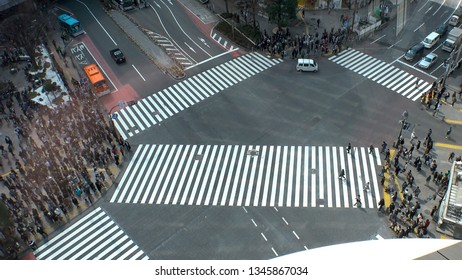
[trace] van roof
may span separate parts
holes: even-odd
[[[312,59],[298,59],[298,63],[311,63],[315,61]]]

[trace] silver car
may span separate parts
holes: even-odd
[[[419,67],[424,68],[422,69],[427,69],[431,67],[436,61],[438,57],[437,55],[433,53],[430,53],[425,56],[425,57],[421,59],[419,63]]]

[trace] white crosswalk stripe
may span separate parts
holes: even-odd
[[[34,252],[35,257],[40,260],[147,260],[149,258],[123,231],[106,213],[100,206],[98,208],[89,213],[60,233],[41,246],[37,248]]]
[[[334,56],[330,57],[329,60],[355,72],[407,98],[415,101],[431,88],[431,84],[399,69],[393,66],[354,49],[347,49]],[[419,80],[418,87],[415,87],[417,78]]]
[[[327,146],[282,146],[208,145],[140,145],[137,149],[110,201],[112,203],[138,203],[180,205],[249,206],[306,207],[346,208],[354,207],[356,196],[360,195],[363,208],[376,208],[381,196],[376,169],[381,164],[378,149],[372,155],[366,147],[355,147],[350,154],[343,147]],[[341,169],[345,170],[345,179],[338,178]]]
[[[228,46],[228,41],[224,39],[216,33],[212,33],[214,34],[211,34],[211,38],[217,42],[219,44],[225,49],[230,51],[237,50],[240,48],[233,46],[235,45],[229,44]]]
[[[270,59],[258,53],[250,53],[227,62],[198,74],[143,99],[131,106],[121,109],[116,113],[117,117],[113,119],[116,128],[124,139],[131,137],[141,132],[194,105],[217,93],[226,89],[283,61],[280,59]]]
[[[150,38],[154,40],[158,45],[164,48],[167,52],[168,53],[172,54],[179,63],[185,66],[189,66],[195,63],[195,62],[191,60],[192,58],[191,59],[185,56],[185,54],[181,51],[172,43],[170,39],[151,31],[147,32],[147,34]]]

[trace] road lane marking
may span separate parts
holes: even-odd
[[[435,146],[445,148],[460,150],[462,150],[462,145],[456,145],[444,143],[440,143],[439,142],[435,143]]]
[[[444,0],[440,5],[440,6],[433,14],[433,16],[439,11],[444,4],[445,4],[446,0]]]
[[[388,49],[392,48],[393,47],[397,44],[403,40],[400,40],[396,42],[388,47]]]
[[[451,124],[462,125],[462,121],[458,120],[446,119],[445,117],[445,122]]]
[[[200,49],[206,54],[210,57],[212,57],[212,55],[210,54],[197,43],[187,34],[179,23],[177,19],[170,8],[167,4],[163,3],[167,8],[175,21],[180,29],[191,41],[192,42]]]
[[[422,27],[425,23],[423,23],[418,27],[413,31],[415,32]]]
[[[133,64],[132,65],[132,66],[139,75],[143,80],[143,81],[147,81],[146,80],[143,76]]]
[[[100,26],[107,35],[116,46],[117,46],[117,44],[114,40],[109,34],[107,31],[96,17],[91,11],[86,4],[82,2],[79,0],[76,1],[78,2],[85,6],[86,8],[95,20]]]
[[[266,242],[268,241],[266,237],[262,232],[261,235]]]
[[[298,235],[297,235],[295,231],[292,231],[295,236],[299,241],[300,239]]]
[[[373,44],[381,39],[386,36],[385,34],[383,35],[370,43],[371,44]]]
[[[283,216],[282,219],[285,223],[287,225],[289,225],[285,218]]]
[[[278,256],[279,256],[273,247],[271,248],[275,255]]]
[[[432,75],[427,73],[424,71],[406,63],[398,59],[394,62],[398,62],[413,69],[414,70],[419,72],[430,77],[431,78],[435,80],[439,79],[438,78]]]

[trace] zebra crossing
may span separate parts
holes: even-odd
[[[160,123],[168,118],[225,89],[282,62],[282,59],[270,59],[258,53],[254,52],[239,57],[205,71],[180,82],[143,99],[139,100],[136,104],[123,108],[113,115],[113,122],[120,134],[125,139],[131,137],[152,126]]]
[[[165,49],[166,52],[174,57],[174,59],[178,61],[178,63],[179,63],[184,66],[189,66],[196,62],[194,61],[193,63],[192,58],[184,56],[185,51],[180,51],[171,41],[170,39],[166,37],[151,31],[148,30],[144,32],[160,46]]]
[[[211,38],[217,42],[219,44],[225,49],[229,51],[237,50],[238,48],[231,44],[228,44],[228,41],[219,35],[218,33],[214,32],[211,36]]]
[[[139,145],[110,201],[112,203],[127,203],[185,205],[242,206],[312,207],[347,208],[354,207],[356,196],[361,195],[361,208],[376,208],[381,196],[377,179],[376,167],[381,164],[378,149],[372,154],[364,147],[354,148],[350,154],[343,147],[321,146],[282,146],[210,145]],[[341,169],[345,169],[346,179],[339,179]],[[369,183],[369,188],[364,187]]]
[[[106,213],[101,207],[99,207],[83,217],[78,221],[38,248],[34,252],[36,259],[43,260],[147,260],[149,258],[123,231]]]
[[[385,62],[370,56],[354,49],[348,49],[339,53],[338,55],[330,57],[329,60],[338,64],[363,76],[409,99],[415,101],[431,88],[431,84],[425,81],[420,79],[417,87],[415,86],[417,77],[389,64]]]

